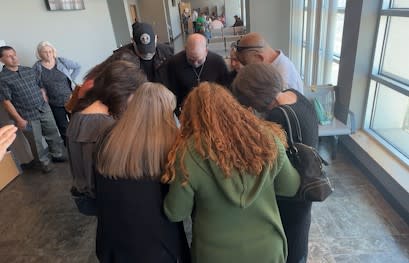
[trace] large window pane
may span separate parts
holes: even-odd
[[[393,0],[392,3],[392,8],[409,8],[409,0]]]
[[[337,85],[339,68],[339,64],[335,62],[332,63],[331,72],[331,84],[336,85]]]
[[[409,17],[391,17],[390,20],[389,31],[387,37],[386,45],[385,49],[383,65],[381,70],[382,74],[394,77],[398,80],[409,84],[409,69],[408,65],[409,51],[409,38],[407,33],[406,33],[409,27]]]
[[[337,3],[337,8],[344,8],[345,10],[346,4],[346,0],[338,0]]]
[[[409,97],[383,85],[379,84],[373,112],[373,118],[369,127],[409,159]]]
[[[337,13],[336,16],[336,25],[335,32],[334,51],[333,50],[335,56],[341,57],[340,56],[342,41],[343,27],[344,21],[344,13]]]

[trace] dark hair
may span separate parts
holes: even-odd
[[[232,84],[232,91],[233,93],[241,104],[252,107],[261,112],[266,111],[268,105],[277,97],[278,93],[284,89],[283,85],[284,85],[280,74],[271,64],[255,63],[254,64],[250,64],[242,68],[238,73]]]
[[[16,51],[15,50],[13,47],[9,46],[1,46],[0,49],[0,58],[4,57],[3,56],[3,52],[5,51],[12,50]]]
[[[109,112],[114,118],[118,118],[126,108],[128,98],[139,86],[147,81],[146,75],[144,74],[143,70],[139,69],[136,65],[130,62],[119,60],[120,61],[115,61],[107,65],[101,73],[96,78],[94,82],[94,86],[91,90],[87,92],[84,98],[80,99],[73,112],[81,111],[96,101],[99,100],[108,107]]]
[[[93,68],[86,74],[84,78],[85,80],[94,79],[111,63],[115,61],[122,60],[124,60],[132,63],[138,65],[139,61],[138,57],[130,51],[126,50],[122,51],[119,51],[114,53],[102,62]]]

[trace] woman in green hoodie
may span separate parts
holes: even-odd
[[[299,176],[288,160],[285,150],[285,135],[278,125],[260,120],[249,110],[240,105],[226,89],[214,83],[204,82],[191,91],[184,104],[180,119],[181,123],[180,132],[174,145],[168,156],[167,170],[162,178],[163,182],[170,182],[171,186],[164,203],[165,214],[172,221],[180,221],[192,215],[193,227],[193,238],[191,250],[192,262],[203,263],[234,262],[285,263],[287,255],[286,240],[276,202],[276,195],[293,196],[297,192],[300,182]]]

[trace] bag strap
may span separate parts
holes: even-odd
[[[283,107],[288,111],[293,118],[295,122],[296,127],[296,134],[298,142],[303,143],[302,136],[302,134],[298,117],[294,110],[288,105],[280,105]]]
[[[287,134],[288,132],[288,144],[290,149],[293,149],[294,147],[294,143],[292,133],[292,128],[291,123],[289,117],[285,108],[281,106],[278,106],[278,109],[280,109],[284,116],[286,120],[288,129]]]

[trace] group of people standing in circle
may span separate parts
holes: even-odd
[[[158,43],[150,25],[136,22],[133,26],[133,42],[117,51],[104,61],[89,71],[78,93],[78,100],[73,107],[65,136],[73,182],[71,193],[75,200],[93,200],[95,211],[83,210],[85,214],[96,214],[98,219],[96,251],[99,262],[252,262],[306,262],[308,253],[308,236],[311,220],[311,202],[290,199],[297,193],[300,183],[300,175],[292,166],[286,154],[287,141],[284,121],[276,106],[288,105],[298,114],[306,143],[315,148],[318,142],[318,123],[312,107],[304,96],[301,79],[294,66],[281,50],[272,49],[259,33],[249,33],[232,47],[234,73],[228,72],[224,59],[208,50],[206,38],[199,34],[193,34],[188,37],[185,50],[175,55],[170,48]],[[70,94],[65,93],[62,77],[47,71],[56,67],[64,74],[58,65],[72,66],[67,81],[75,77],[75,64],[54,57],[54,62],[37,64],[43,79],[59,84],[47,90],[48,100],[57,113]],[[192,242],[189,249],[182,221],[192,217]],[[55,87],[62,91],[57,101],[52,91]]]

